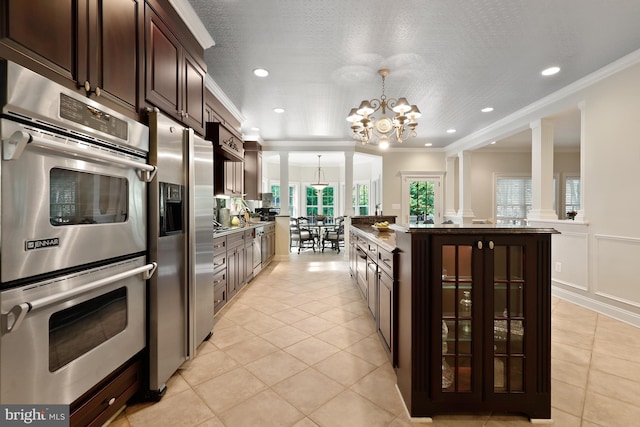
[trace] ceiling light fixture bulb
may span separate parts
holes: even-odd
[[[253,70],[254,75],[258,77],[266,77],[269,75],[269,71],[265,69],[261,68],[258,68]]]
[[[495,109],[492,107],[486,107],[482,109],[481,112],[488,113],[486,112],[491,112]]]
[[[552,67],[550,67],[542,71],[541,74],[544,76],[549,76],[557,74],[560,70],[560,67],[554,66]]]
[[[283,108],[277,107],[273,109],[274,112],[280,114],[285,112],[285,109]]]

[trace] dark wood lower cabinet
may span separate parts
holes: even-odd
[[[138,354],[122,366],[111,375],[70,405],[70,426],[86,427],[101,426],[134,396],[140,389],[142,382],[142,369],[141,354]]]
[[[496,411],[524,414],[532,419],[549,419],[551,415],[550,391],[551,385],[551,269],[551,235],[555,230],[526,228],[518,229],[489,226],[485,228],[461,228],[408,229],[404,232],[396,232],[396,243],[399,249],[398,302],[398,348],[397,385],[412,417],[430,417],[438,414],[491,412]]]

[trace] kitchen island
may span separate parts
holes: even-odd
[[[351,226],[350,268],[369,306],[377,307],[377,326],[380,334],[383,304],[379,294],[386,289],[380,277],[380,260],[390,258],[379,253],[374,258],[368,244],[391,254],[392,278],[390,291],[389,350],[397,376],[397,385],[411,418],[427,418],[438,414],[500,412],[521,413],[533,419],[550,419],[551,280],[550,259],[552,229],[491,225],[424,225],[401,226],[392,224],[390,233],[378,233],[369,225]],[[375,271],[370,266],[376,257],[378,261]],[[371,283],[371,277],[377,277],[377,282]]]

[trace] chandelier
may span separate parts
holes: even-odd
[[[391,140],[401,143],[409,137],[417,137],[415,128],[418,124],[416,121],[422,114],[416,105],[410,105],[406,98],[387,98],[385,94],[385,79],[391,72],[387,69],[380,69],[378,73],[382,79],[382,94],[379,99],[363,100],[358,108],[352,108],[347,118],[352,124],[353,138],[364,144],[373,143],[377,141],[380,148],[387,148]],[[396,115],[392,117],[386,117],[388,108]],[[377,118],[371,115],[379,110],[381,111],[381,117]]]
[[[322,183],[320,182],[321,176],[321,172],[320,161],[321,155],[318,155],[318,179],[317,183],[310,184],[312,185],[310,186],[318,191],[321,191],[329,185],[326,183]]]

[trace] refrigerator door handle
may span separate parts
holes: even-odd
[[[193,129],[187,128],[185,131],[185,151],[187,158],[186,160],[187,204],[187,233],[185,253],[187,258],[185,264],[188,268],[188,276],[185,282],[186,290],[186,296],[185,301],[187,305],[187,317],[186,321],[187,327],[187,334],[186,351],[187,359],[195,358],[196,348],[195,330],[196,292],[195,286],[196,280],[196,241],[195,230],[196,226],[195,215],[195,166],[194,133]]]

